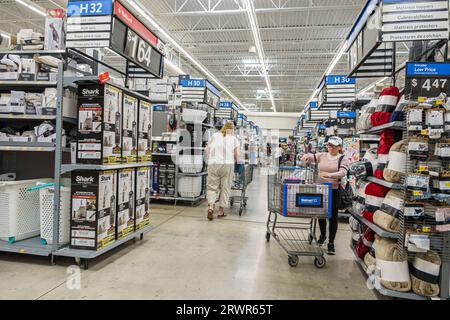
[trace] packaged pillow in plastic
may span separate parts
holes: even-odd
[[[415,293],[422,296],[431,297],[435,297],[439,295],[440,291],[439,281],[441,265],[441,259],[438,253],[434,251],[429,251],[426,253],[418,253],[414,258],[410,266],[411,278],[412,284],[412,288]]]
[[[391,148],[389,152],[387,167],[384,169],[383,176],[386,181],[394,183],[399,183],[404,176],[406,172],[406,167],[408,144],[408,140],[403,140],[394,144]]]

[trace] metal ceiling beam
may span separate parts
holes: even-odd
[[[255,8],[256,13],[259,14],[284,13],[295,12],[322,11],[324,10],[328,11],[330,10],[349,11],[358,11],[361,9],[361,5],[327,5],[323,6],[315,6],[293,7],[284,7],[260,8]],[[242,15],[247,12],[243,9],[233,9],[229,10],[210,10],[188,11],[177,11],[162,13],[158,16],[171,17],[191,17],[202,16],[206,14],[211,15]]]
[[[293,30],[297,31],[304,30],[315,30],[319,31],[324,30],[329,30],[338,31],[341,29],[347,29],[351,27],[351,24],[339,24],[335,25],[323,25],[301,26],[294,26],[264,27],[260,27],[260,31],[277,31],[281,30],[284,31]],[[213,29],[172,29],[168,31],[174,34],[183,34],[206,33],[234,32],[249,32],[252,30],[249,28],[217,28]]]
[[[271,40],[266,39],[262,39],[263,44],[271,44],[282,45],[284,44],[292,46],[296,44],[301,45],[315,43],[337,43],[342,42],[342,39],[330,38],[325,38],[321,39],[302,39],[280,40],[275,39]],[[219,41],[195,42],[183,42],[183,45],[187,47],[201,47],[205,46],[210,47],[239,46],[247,46],[252,45],[252,41],[247,40],[227,41],[223,41],[217,40]],[[191,51],[194,53],[195,55],[195,51]]]

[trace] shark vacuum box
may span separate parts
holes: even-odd
[[[76,171],[72,173],[71,202],[70,247],[76,249],[99,250],[113,243],[116,238],[116,210],[117,188],[117,171],[113,170],[109,171]]]
[[[137,151],[137,138],[138,132],[137,131],[138,110],[139,100],[131,95],[124,94],[122,115],[123,119],[122,156],[122,163],[133,163],[137,162],[138,158]]]
[[[103,84],[96,83],[92,84],[81,84],[78,88],[78,113],[77,156],[77,163],[88,164],[96,164],[100,165],[121,163],[121,153],[122,143],[121,134],[122,90],[108,84]]]
[[[118,191],[117,214],[117,239],[120,239],[135,231],[135,168],[126,168],[118,171]]]
[[[138,117],[139,121],[138,130],[138,162],[147,162],[151,161],[151,133],[152,123],[151,114],[152,108],[151,103],[141,100],[139,106],[139,113]]]
[[[135,225],[136,230],[140,230],[144,228],[150,224],[150,179],[150,167],[144,167],[140,168],[136,168],[136,221]]]

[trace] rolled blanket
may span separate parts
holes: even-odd
[[[392,113],[388,112],[375,112],[375,113],[371,115],[371,122],[373,126],[381,126],[381,125],[389,123]]]
[[[376,258],[371,254],[373,253],[369,252],[364,256],[364,261],[367,267],[372,267],[376,266]]]
[[[376,262],[377,266],[381,271],[381,284],[388,289],[403,292],[407,292],[411,290],[411,283],[407,259],[403,258],[401,250],[396,242],[390,239],[377,237],[375,242],[376,250]]]
[[[367,211],[374,212],[380,208],[384,198],[390,190],[389,188],[379,185],[375,183],[369,183],[366,187],[366,200],[365,202]]]
[[[403,140],[394,144],[390,149],[389,153],[387,166],[384,170],[383,176],[385,180],[391,182],[396,183],[400,182],[406,171],[406,165],[408,145],[408,140]]]
[[[378,100],[379,99],[375,98],[370,101],[370,103],[362,107],[360,116],[359,117],[357,124],[357,129],[358,131],[367,130],[372,128],[371,120],[371,116],[375,111],[376,108],[378,104]]]
[[[374,176],[379,179],[384,180],[384,170],[379,168],[378,167],[375,171],[375,172]]]
[[[360,161],[359,161],[352,163],[349,167],[349,174],[353,176],[357,179],[359,179],[364,178],[369,176],[373,176],[374,170],[373,163],[364,158]]]
[[[360,240],[361,236],[361,226],[357,219],[355,219],[352,215],[349,219],[349,222],[350,228],[352,232],[352,244],[355,245]]]
[[[384,211],[384,212],[396,218],[399,218],[400,214],[404,213],[405,204],[404,200],[404,196],[402,192],[398,190],[390,190],[384,199],[380,209]]]
[[[440,272],[441,264],[441,259],[438,253],[433,251],[429,251],[426,253],[418,253],[413,260],[410,266],[411,278],[412,284],[412,288],[415,293],[422,296],[433,297],[438,296],[440,292],[439,281]]]
[[[373,222],[377,225],[384,229],[384,230],[392,232],[396,232],[400,231],[401,223],[401,221],[395,217],[382,211],[383,210],[378,210],[374,213],[373,218]]]
[[[386,112],[390,113],[394,112],[395,109],[400,99],[401,93],[400,95],[400,90],[396,87],[395,86],[391,86],[386,88],[381,92],[377,107],[375,111],[376,112]]]
[[[375,235],[374,231],[369,228],[366,228],[366,231],[365,231],[363,236],[358,242],[355,247],[355,250],[359,258],[363,259],[367,252],[369,252],[372,247],[373,243],[375,239]]]
[[[366,196],[366,195],[365,191],[368,184],[369,186],[370,182],[364,181],[363,180],[357,183],[357,193],[356,198],[357,196],[357,202],[361,204],[365,204]]]
[[[372,212],[365,210],[364,212],[363,210],[362,216],[367,220],[372,223],[374,223],[373,216],[374,216],[374,212]]]

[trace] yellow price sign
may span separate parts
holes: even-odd
[[[440,99],[436,101],[436,105],[443,105],[444,104],[444,100]]]
[[[428,166],[420,166],[419,168],[419,172],[428,172],[429,168]]]
[[[431,227],[427,227],[429,226],[425,227],[426,226],[423,227],[422,228],[422,232],[426,233],[430,233],[432,231]]]
[[[429,134],[429,130],[427,129],[423,129],[425,130],[421,130],[421,135],[428,135]]]
[[[21,249],[18,251],[22,254],[25,254],[26,252],[26,250],[25,249]]]
[[[446,182],[445,183],[445,187],[450,187],[450,181]]]
[[[423,196],[423,191],[419,191],[415,190],[417,191],[413,191],[413,195],[416,196]]]
[[[418,100],[418,102],[422,103],[427,101],[427,98],[425,97],[419,97]]]

